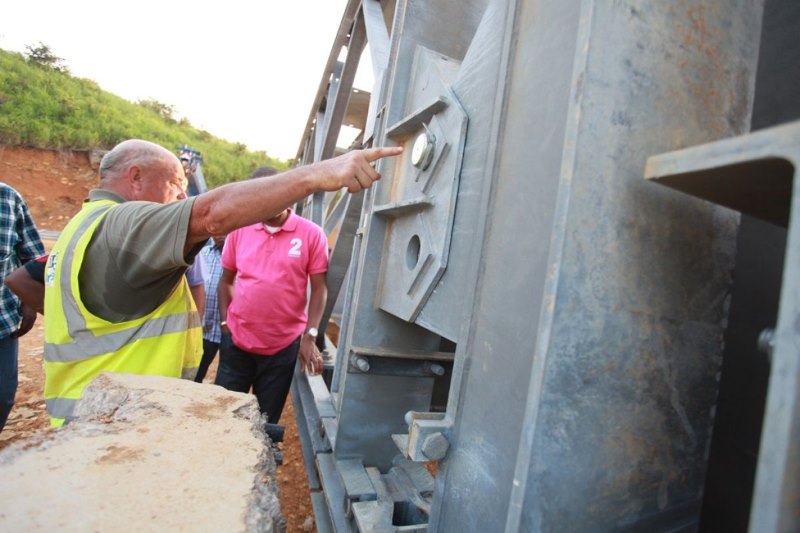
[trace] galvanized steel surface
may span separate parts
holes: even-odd
[[[336,529],[405,526],[436,531],[495,531],[674,530],[697,528],[714,417],[739,218],[736,212],[653,185],[642,178],[648,156],[744,133],[749,129],[763,4],[744,0],[703,0],[699,2],[500,1],[482,2],[403,0],[384,8],[394,12],[387,66],[369,105],[375,121],[367,126],[377,144],[404,144],[410,153],[415,138],[446,110],[435,98],[449,90],[468,120],[461,161],[450,163],[453,187],[419,192],[414,186],[424,170],[405,159],[381,164],[386,179],[366,194],[346,281],[341,334],[331,389],[336,416],[324,417],[332,450],[316,450]],[[389,470],[425,458],[439,458],[432,494],[418,495],[413,487],[396,488]],[[438,270],[417,296],[405,276],[416,269],[429,251]],[[411,353],[440,353],[455,344],[453,358],[437,372]],[[409,524],[386,524],[387,501],[423,513],[399,513]],[[445,413],[431,413],[437,388],[450,386]],[[436,55],[449,57],[452,74],[436,76]],[[779,329],[777,351],[797,337]],[[454,120],[439,133],[455,146]],[[361,494],[370,479],[376,494]],[[371,2],[369,21],[379,20]]]

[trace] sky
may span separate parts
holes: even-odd
[[[196,2],[168,0],[140,0],[126,3],[94,0],[5,1],[0,14],[0,49],[24,53],[26,45],[46,44],[65,63],[73,76],[94,80],[102,89],[134,102],[147,98],[175,107],[177,118],[186,117],[193,125],[227,141],[244,143],[252,150],[262,150],[282,160],[295,157],[347,0],[233,0]]]

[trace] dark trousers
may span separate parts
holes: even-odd
[[[248,352],[240,349],[233,342],[230,334],[223,334],[220,344],[220,359],[215,383],[229,390],[247,393],[251,387],[258,400],[261,412],[266,413],[269,423],[278,424],[290,389],[300,343],[300,337],[287,347],[275,354],[267,356]]]
[[[9,336],[0,340],[0,433],[5,425],[5,424],[13,406],[18,383],[18,338]]]
[[[201,383],[206,375],[208,370],[216,355],[219,347],[219,343],[208,340],[204,338],[203,341],[203,353],[201,361],[198,368],[194,382]]]

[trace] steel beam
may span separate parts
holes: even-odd
[[[769,390],[759,453],[757,477],[753,497],[750,532],[800,530],[800,359],[797,354],[800,343],[800,284],[797,280],[800,269],[800,178],[800,121],[764,130],[748,135],[658,156],[648,160],[646,177],[664,185],[698,197],[765,218],[769,221],[789,225],[778,322],[772,339],[766,342],[771,361]],[[722,197],[718,190],[726,191]]]

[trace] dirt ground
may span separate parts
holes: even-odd
[[[72,215],[78,211],[89,190],[97,184],[96,162],[92,163],[90,155],[85,152],[64,152],[35,150],[16,147],[0,146],[0,180],[15,188],[27,202],[38,228],[50,232],[60,231]],[[20,339],[19,362],[19,384],[15,404],[5,428],[0,435],[0,450],[13,443],[22,442],[38,432],[50,431],[43,398],[43,317],[39,316],[33,330]],[[284,459],[283,465],[278,467],[277,476],[280,486],[282,511],[289,533],[314,531],[313,513],[295,418],[290,396],[281,419],[286,428],[283,445]],[[216,359],[204,382],[211,383],[216,373]],[[53,241],[45,239],[45,245],[48,250]]]

